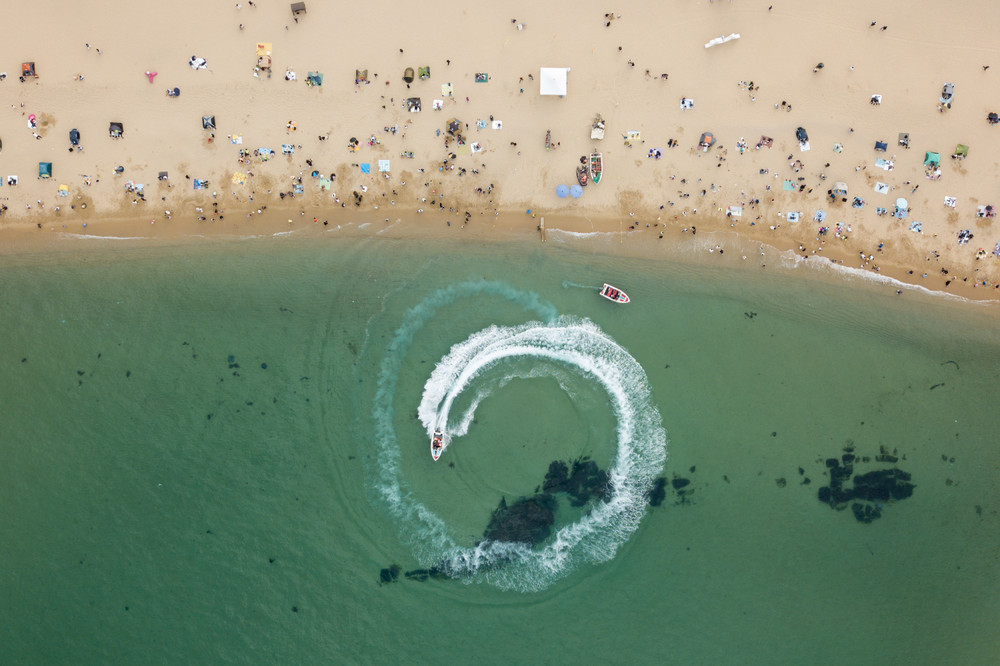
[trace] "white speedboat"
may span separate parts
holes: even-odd
[[[431,453],[433,460],[437,461],[440,457],[444,449],[443,440],[443,434],[441,429],[436,429],[431,440]]]
[[[624,304],[631,302],[628,295],[623,291],[605,283],[600,292],[601,296],[613,302]]]

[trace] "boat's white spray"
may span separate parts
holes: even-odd
[[[487,582],[505,589],[532,591],[543,589],[584,562],[608,561],[637,528],[646,508],[647,494],[656,476],[662,471],[666,453],[666,436],[658,409],[654,406],[646,375],[637,361],[590,320],[558,315],[554,308],[531,293],[497,282],[469,282],[441,289],[408,311],[394,334],[381,365],[373,413],[379,457],[377,493],[399,524],[420,562],[444,568],[450,575],[469,581]],[[518,376],[554,376],[570,370],[598,382],[608,395],[617,419],[617,453],[608,475],[610,492],[607,501],[598,503],[583,518],[563,527],[542,546],[484,541],[472,547],[455,542],[445,522],[408,490],[399,468],[400,448],[393,426],[394,396],[399,372],[416,333],[442,307],[463,298],[485,295],[499,296],[519,305],[542,320],[509,327],[491,326],[458,343],[441,360],[427,379],[417,414],[430,436],[438,426],[444,431],[446,448],[467,432],[479,404],[512,377],[488,385],[479,378],[484,371],[514,358],[533,358],[549,360]],[[474,394],[471,405],[453,419],[449,413],[455,401],[466,389]]]

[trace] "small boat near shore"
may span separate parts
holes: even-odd
[[[588,173],[587,168],[582,165],[578,167],[576,172],[578,181],[581,186],[586,186],[588,182]]]
[[[589,171],[590,179],[594,184],[598,184],[601,179],[603,171],[603,159],[601,153],[595,151],[590,155],[589,162]]]
[[[630,302],[630,299],[625,292],[612,286],[612,285],[605,283],[599,293],[603,297],[613,302],[621,304],[626,304]]]
[[[431,440],[431,454],[434,461],[437,461],[440,457],[443,451],[443,434],[441,429],[436,429]]]

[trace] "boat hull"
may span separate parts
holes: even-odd
[[[589,162],[589,173],[591,182],[598,184],[602,178],[603,172],[603,162],[601,153],[596,152],[591,154]]]
[[[444,449],[443,442],[443,434],[440,429],[436,429],[431,439],[431,443],[430,447],[432,459],[436,462],[440,457]]]
[[[604,298],[615,303],[622,304],[626,304],[630,302],[630,299],[626,293],[609,284],[605,283],[599,293]]]

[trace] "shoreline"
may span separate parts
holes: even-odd
[[[892,31],[871,30],[861,1],[837,5],[834,21],[823,23],[828,10],[753,3],[644,8],[643,13],[563,17],[559,7],[489,7],[455,25],[475,28],[431,45],[413,39],[411,27],[427,19],[393,17],[379,27],[389,48],[374,49],[362,35],[345,35],[345,45],[372,74],[360,84],[335,49],[318,41],[335,13],[319,5],[294,23],[281,7],[213,7],[203,24],[164,16],[208,58],[207,71],[187,66],[188,55],[163,36],[117,34],[84,8],[73,8],[58,21],[87,38],[35,56],[39,78],[0,80],[15,103],[0,119],[5,180],[19,173],[19,184],[1,188],[0,253],[34,253],[69,241],[84,245],[94,235],[181,243],[204,236],[226,240],[355,225],[354,233],[417,237],[530,238],[544,215],[550,232],[621,234],[617,253],[656,257],[669,244],[735,252],[752,264],[760,250],[823,262],[971,300],[1000,300],[1000,231],[974,213],[1000,178],[1000,165],[988,162],[991,131],[984,119],[993,73],[975,50],[948,44],[933,60],[925,53],[934,35],[963,17],[934,4],[913,9],[900,0],[878,10]],[[557,199],[555,185],[570,184],[579,158],[596,149],[604,154],[605,178],[584,188],[581,199]],[[570,66],[566,97],[538,95],[539,65]],[[0,52],[10,62],[34,52],[28,26]],[[703,38],[723,26],[738,27],[741,39],[706,50]],[[880,68],[886,47],[917,69],[896,76]],[[691,28],[675,40],[644,42],[665,22]],[[934,108],[942,81],[956,82],[955,108]],[[430,80],[400,81],[404,66],[430,65]],[[272,76],[255,66],[260,42],[273,48]],[[773,39],[793,29],[805,48],[790,54]],[[903,196],[908,202],[905,220],[875,213]],[[940,180],[919,158],[926,149],[942,155]],[[831,203],[823,192],[842,180],[849,186],[846,200]],[[80,127],[84,150],[66,150],[66,131]],[[323,86],[305,86],[305,70],[327,69]],[[123,138],[102,137],[110,117],[124,122]],[[27,178],[41,161],[54,164],[49,180]],[[589,138],[595,113],[606,120],[605,139]],[[719,141],[706,152],[697,146],[703,130],[712,130]],[[984,2],[967,10],[1000,19],[1000,9]],[[972,145],[967,157],[947,160],[951,144]],[[807,126],[812,149],[800,150],[794,133]],[[897,129],[909,130],[911,150],[891,141]],[[410,114],[405,98],[420,95],[424,109]],[[971,44],[991,21],[984,20],[967,38]],[[458,136],[448,136],[449,119],[458,118]],[[183,91],[176,99],[162,95],[173,84]],[[201,127],[205,114],[217,119],[214,129]],[[680,98],[694,99],[694,107],[677,109]],[[884,96],[877,107],[868,101],[873,90]],[[975,239],[963,245],[957,235],[967,231]],[[940,204],[943,196],[955,196],[955,207]],[[756,135],[773,137],[770,145],[757,144]],[[884,152],[872,151],[876,141],[889,144]],[[816,210],[826,211],[826,221],[813,221]]]
[[[691,266],[721,266],[746,270],[769,270],[790,276],[804,269],[817,280],[834,285],[848,286],[850,280],[860,280],[876,290],[881,286],[900,295],[910,290],[955,302],[973,303],[992,307],[999,300],[994,290],[965,285],[961,290],[944,290],[943,279],[929,274],[926,282],[915,281],[901,269],[877,271],[847,264],[847,255],[802,255],[794,245],[767,244],[726,229],[707,230],[694,234],[664,227],[662,240],[651,230],[613,231],[602,228],[583,229],[586,220],[556,216],[500,215],[489,229],[467,227],[460,238],[450,233],[443,216],[432,212],[427,217],[435,226],[421,226],[412,221],[370,220],[364,211],[333,211],[329,225],[294,219],[290,226],[283,213],[257,219],[260,227],[245,235],[216,230],[198,234],[162,224],[151,233],[141,234],[144,229],[128,220],[110,220],[77,232],[52,229],[42,232],[29,228],[0,231],[0,255],[27,257],[42,255],[54,257],[77,253],[79,249],[108,248],[124,243],[131,248],[160,248],[195,245],[207,248],[235,248],[246,242],[288,239],[298,241],[331,239],[405,241],[412,240],[481,243],[495,242],[554,247],[584,254],[593,253],[652,261],[665,260]],[[542,243],[537,225],[544,216],[548,240]],[[125,228],[133,235],[112,235]],[[87,255],[77,255],[77,259],[86,260]]]

